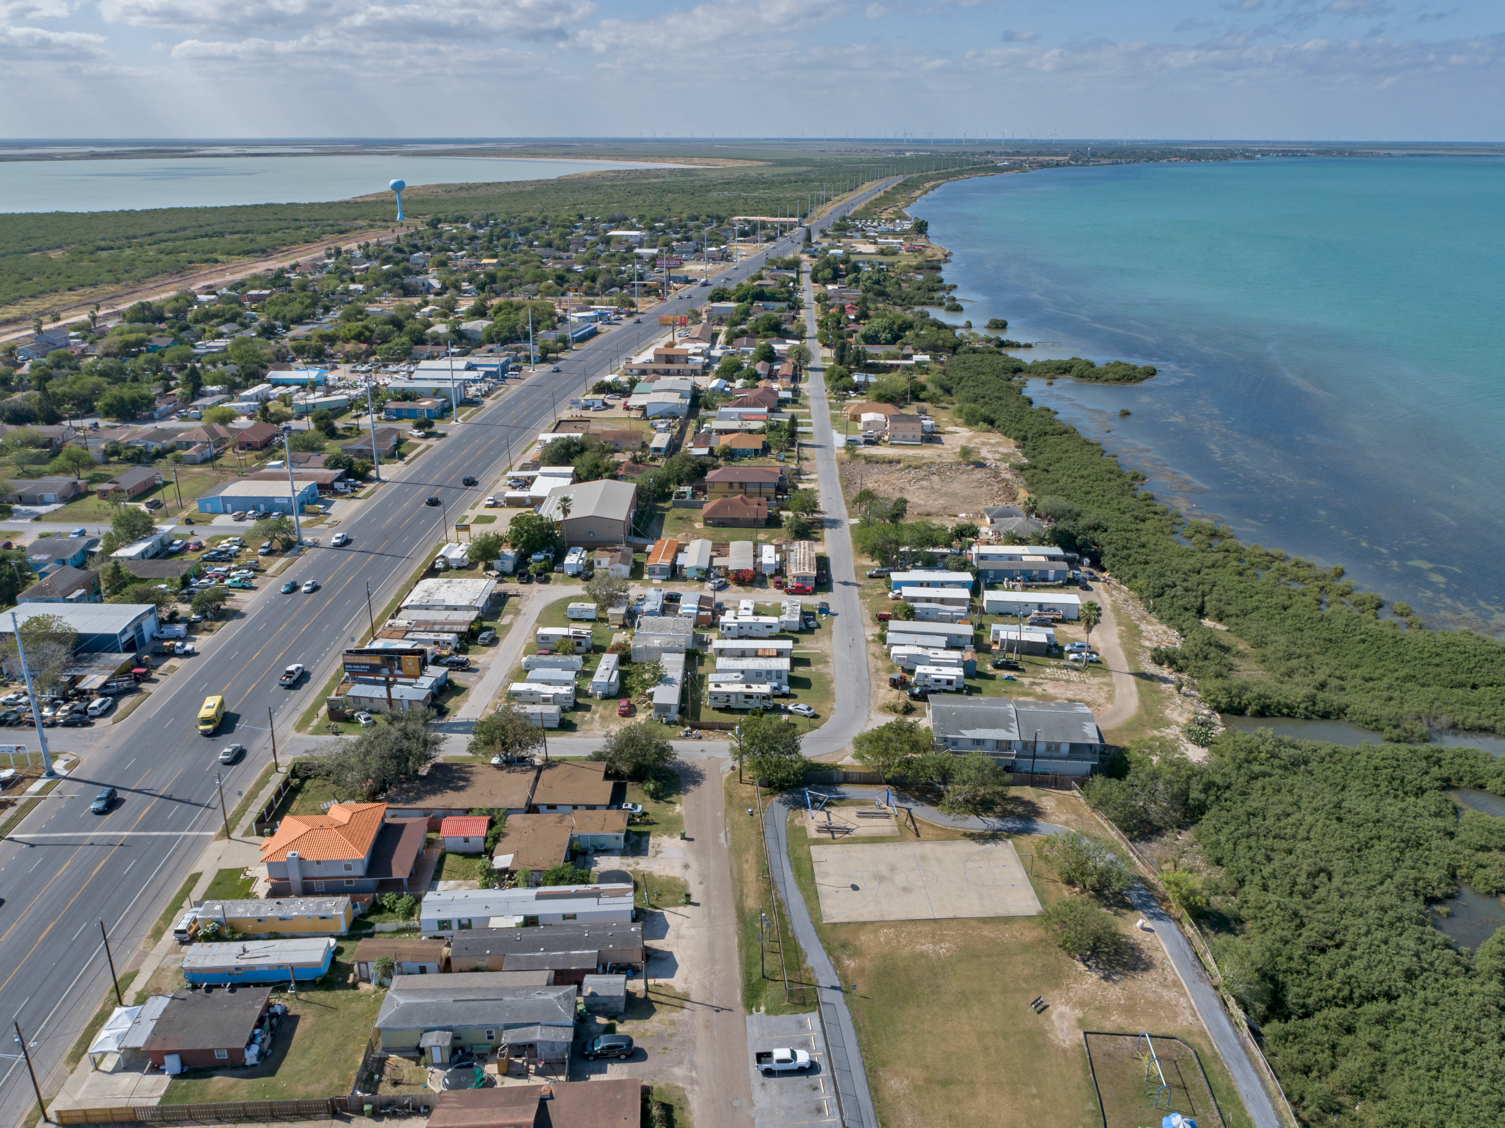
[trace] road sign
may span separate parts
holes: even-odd
[[[28,748],[24,745],[0,745],[0,754],[9,755],[28,755]]]

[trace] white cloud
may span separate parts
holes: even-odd
[[[13,25],[24,21],[36,19],[65,19],[69,14],[69,9],[65,0],[0,0],[0,25]]]
[[[107,22],[228,33],[292,29],[316,36],[337,33],[411,43],[434,39],[479,38],[531,41],[562,38],[596,10],[590,0],[434,0],[371,4],[358,0],[263,0],[254,6],[239,0],[101,0],[100,10]]]
[[[51,60],[77,62],[108,57],[102,36],[77,32],[61,32],[31,27],[0,27],[0,59],[17,62]]]
[[[598,54],[632,55],[673,50],[682,55],[686,48],[700,48],[734,39],[756,40],[765,35],[787,35],[806,31],[846,14],[850,7],[841,0],[709,0],[687,11],[676,10],[642,21],[608,19],[576,36],[576,42]]]

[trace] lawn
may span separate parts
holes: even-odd
[[[783,905],[779,903],[776,915],[769,907],[778,900],[769,882],[759,832],[761,820],[745,813],[757,803],[754,786],[739,784],[733,772],[724,781],[728,842],[738,923],[738,941],[743,1007],[749,1013],[762,1010],[770,1014],[801,1013],[815,1009],[815,996],[803,986],[813,981],[798,944],[794,940]],[[760,919],[765,913],[770,919],[767,950],[760,963]],[[778,955],[782,943],[791,982],[787,1003]],[[775,915],[780,928],[772,929]]]
[[[445,853],[441,857],[433,877],[433,881],[464,881],[479,882],[485,858],[481,855],[468,855]]]
[[[1185,1038],[1199,1049],[1230,1127],[1251,1124],[1158,942],[1132,928],[1136,914],[1126,905],[1110,906],[1130,952],[1115,971],[1099,976],[1061,953],[1036,918],[949,919],[825,925],[821,920],[809,855],[810,842],[795,816],[789,826],[788,841],[798,884],[841,981],[852,988],[848,996],[880,1120],[890,1128],[998,1125],[1007,1128],[1069,1128],[1101,1122],[1081,1036],[1081,1030],[1139,1031],[1146,1028]],[[1035,856],[1037,838],[1015,838],[1020,855],[1030,855],[1031,882],[1046,907],[1068,894]],[[971,836],[921,823],[922,836],[942,838]],[[1041,995],[1047,1007],[1036,1015],[1028,1004]]]
[[[238,868],[225,868],[217,871],[205,892],[203,899],[207,901],[245,900],[250,898],[253,883],[252,879],[243,876],[243,870]]]
[[[160,1103],[166,1105],[326,1097],[350,1093],[385,992],[380,990],[358,990],[342,986],[300,990],[294,996],[280,990],[273,997],[289,1006],[289,1014],[279,1029],[270,1058],[253,1068],[218,1071],[192,1071],[171,1081]],[[335,964],[341,974],[327,977],[343,983],[350,965]]]
[[[667,774],[668,783],[660,787],[659,794],[663,797],[655,800],[649,797],[641,784],[634,782],[626,783],[626,802],[635,803],[643,807],[645,815],[651,818],[651,823],[635,823],[629,828],[632,832],[672,837],[677,837],[684,827],[681,784],[677,775]]]
[[[159,497],[164,506],[153,515],[160,520],[185,513],[197,513],[196,500],[215,486],[236,477],[235,473],[198,466],[177,466],[164,462],[153,467],[161,473],[165,483],[130,499],[134,505]],[[49,520],[65,523],[109,524],[117,507],[91,494],[68,504],[48,516]],[[127,462],[110,462],[99,468],[107,474],[101,482],[118,473],[135,468],[135,464]],[[173,478],[174,468],[177,472],[177,485],[175,490]],[[184,504],[177,504],[180,495]]]

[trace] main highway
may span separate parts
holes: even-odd
[[[411,462],[383,465],[385,484],[343,518],[338,528],[352,537],[350,546],[306,548],[279,579],[319,581],[317,593],[281,595],[276,582],[264,581],[237,618],[203,641],[200,655],[184,662],[127,719],[102,731],[75,768],[0,845],[0,1014],[7,1028],[19,1022],[45,1094],[50,1097],[66,1077],[63,1058],[111,986],[99,929],[101,920],[110,934],[116,966],[125,967],[207,843],[221,827],[219,778],[231,808],[271,759],[272,725],[284,737],[334,669],[343,648],[367,626],[368,606],[382,608],[443,535],[444,514],[459,515],[549,423],[555,409],[660,335],[656,315],[685,312],[705,297],[698,288],[684,291],[567,355],[556,372],[540,370],[511,386]],[[0,1124],[17,1124],[35,1107],[31,1085],[13,1038],[5,1038],[0,1060]],[[735,284],[762,266],[764,258],[797,251],[803,232],[798,230],[737,263],[715,281]],[[226,696],[227,719],[212,739],[198,735],[194,718],[204,697],[217,693]],[[121,798],[107,817],[90,814],[91,797],[104,785],[118,787]],[[294,661],[306,664],[311,674],[296,691],[278,688],[277,675]],[[238,764],[220,768],[217,751],[232,740],[248,747]],[[813,223],[816,229],[888,186],[884,181]],[[444,499],[444,509],[424,504],[431,494]],[[461,482],[469,474],[481,484],[468,490]]]

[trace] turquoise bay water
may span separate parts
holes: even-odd
[[[443,183],[481,183],[554,178],[588,171],[648,167],[620,162],[416,156],[403,154],[275,154],[219,156],[0,161],[0,213],[69,211],[73,212],[333,201],[384,191],[392,179],[402,179],[410,186]]]
[[[1342,563],[1356,583],[1414,607],[1431,624],[1505,632],[1505,497],[1499,489],[1505,440],[1505,159],[1487,158],[1304,159],[1056,170],[969,180],[943,187],[912,209],[930,221],[931,238],[955,252],[947,272],[975,325],[1006,316],[1010,337],[1038,343],[1031,356],[1081,355],[1156,364],[1162,375],[1134,388],[1033,382],[1030,394],[1147,475],[1157,495],[1190,513],[1227,519],[1239,536],[1327,565]]]

